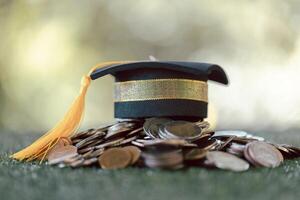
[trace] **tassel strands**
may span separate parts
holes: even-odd
[[[46,158],[47,154],[55,145],[61,137],[69,137],[73,135],[77,130],[83,117],[84,110],[85,104],[85,97],[91,82],[90,74],[95,70],[104,67],[111,65],[118,64],[126,63],[128,61],[115,61],[109,62],[101,63],[93,67],[89,73],[89,74],[82,77],[81,84],[80,92],[73,102],[68,111],[60,122],[52,129],[32,143],[32,144],[20,151],[11,155],[11,158],[22,161],[22,160],[29,161],[38,159],[42,162]]]

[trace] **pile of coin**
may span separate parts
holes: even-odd
[[[114,124],[96,129],[91,129],[78,133],[70,138],[61,138],[51,151],[47,154],[48,164],[74,168],[92,166],[104,169],[118,169],[125,168],[130,166],[167,169],[178,169],[191,166],[195,167],[216,168],[234,171],[245,171],[251,167],[268,167],[273,168],[278,166],[286,159],[291,159],[300,157],[300,148],[284,144],[274,144],[266,141],[261,137],[252,135],[243,131],[210,131],[208,123],[204,121],[194,122],[174,120],[166,118],[150,118],[145,120],[127,119],[123,119]]]

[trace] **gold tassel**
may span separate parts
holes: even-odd
[[[89,74],[82,77],[81,84],[80,92],[63,118],[53,129],[49,131],[34,142],[30,145],[22,150],[10,156],[12,158],[19,160],[24,160],[29,161],[37,159],[41,159],[41,163],[45,159],[47,154],[55,145],[61,137],[69,137],[73,135],[77,130],[80,124],[84,112],[85,102],[85,98],[86,94],[91,82],[90,74],[97,69],[111,65],[118,64],[127,63],[127,61],[115,61],[109,62],[101,63],[93,67],[89,73]]]

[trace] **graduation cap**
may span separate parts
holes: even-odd
[[[82,77],[81,87],[79,95],[74,101],[69,110],[61,121],[55,127],[32,144],[26,148],[12,155],[13,158],[20,160],[31,160],[38,159],[43,160],[49,151],[57,142],[61,137],[69,137],[76,132],[82,118],[84,110],[85,96],[91,81],[102,77],[109,74],[115,77],[114,101],[115,115],[116,118],[137,118],[160,117],[167,117],[179,119],[194,120],[200,120],[207,117],[208,93],[208,88],[207,81],[210,80],[227,85],[229,81],[224,71],[220,66],[213,64],[194,62],[168,61],[142,61],[138,62],[126,61],[118,61],[116,62],[108,62],[99,64],[92,68],[88,75]]]

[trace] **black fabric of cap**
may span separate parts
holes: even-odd
[[[91,75],[92,80],[96,79],[109,74],[114,76],[116,82],[122,82],[136,80],[165,79],[186,79],[206,81],[210,80],[227,85],[228,83],[228,79],[224,70],[220,66],[213,64],[193,62],[171,61],[143,61],[139,62],[133,62],[109,66],[95,70]],[[167,117],[183,119],[193,119],[197,120],[207,117],[207,102],[197,101],[182,99],[169,99],[165,100],[151,100],[141,101],[119,102],[115,102],[115,118],[136,118],[159,117]]]

